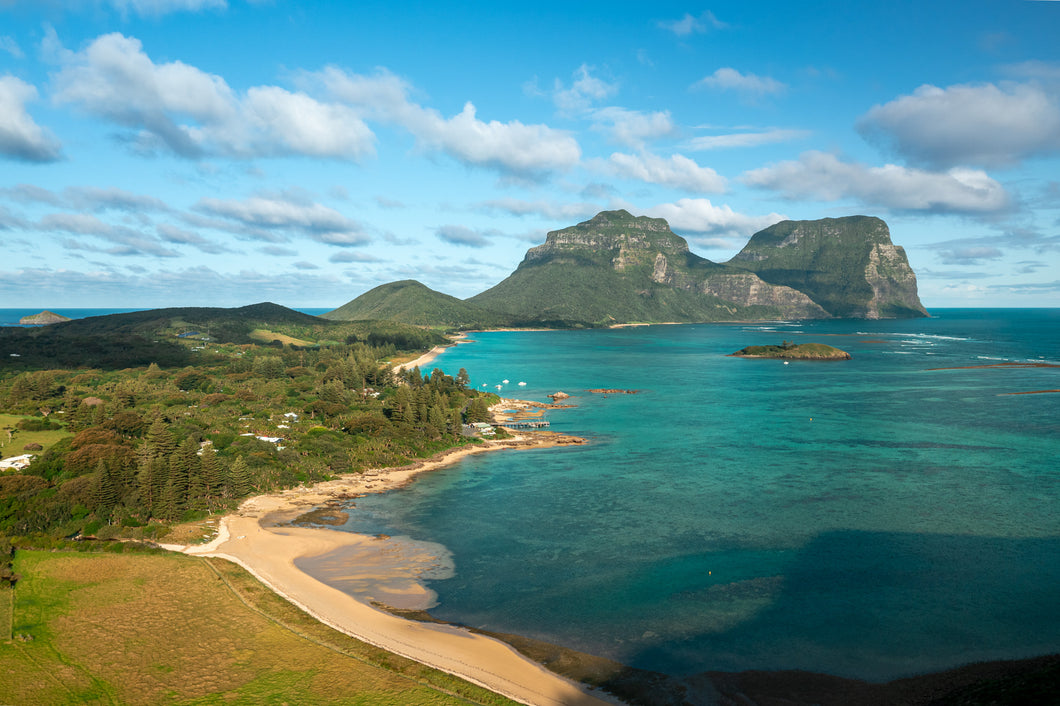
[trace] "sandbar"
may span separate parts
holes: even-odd
[[[248,498],[235,513],[221,519],[217,537],[208,544],[189,546],[162,545],[191,555],[221,557],[243,566],[269,588],[325,624],[365,642],[460,677],[522,703],[545,706],[584,706],[621,703],[608,695],[554,674],[501,641],[447,624],[413,622],[378,609],[365,599],[358,599],[320,581],[297,568],[295,561],[347,549],[363,564],[357,568],[367,573],[379,572],[389,594],[402,593],[412,603],[430,596],[415,596],[417,590],[430,593],[411,576],[395,575],[384,559],[373,559],[373,549],[385,547],[385,540],[355,533],[288,524],[311,509],[368,493],[387,491],[411,482],[416,475],[451,464],[471,454],[503,449],[532,448],[582,443],[583,439],[545,432],[525,433],[511,438],[463,447],[421,462],[398,468],[371,470],[314,485]],[[496,407],[510,408],[510,399]]]

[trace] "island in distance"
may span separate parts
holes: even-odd
[[[22,317],[19,322],[20,325],[48,325],[72,320],[67,317],[46,310],[36,314]]]
[[[746,347],[732,354],[733,357],[756,358],[791,360],[850,360],[852,355],[842,350],[825,344],[813,343],[796,344],[785,341],[780,345],[759,345]]]
[[[877,217],[861,216],[780,222],[753,235],[745,247],[727,263],[716,263],[691,252],[685,239],[673,233],[665,219],[634,216],[624,210],[602,212],[586,222],[547,234],[546,242],[529,250],[516,270],[499,284],[464,301],[409,280],[382,285],[322,316],[334,320],[385,319],[419,325],[464,328],[494,328],[508,326],[592,327],[629,323],[700,322],[793,319],[860,318],[917,318],[929,315],[918,298],[916,278],[902,247],[893,245],[887,224]]]

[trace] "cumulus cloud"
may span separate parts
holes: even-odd
[[[721,90],[730,90],[753,96],[762,96],[782,93],[787,89],[787,85],[770,77],[764,77],[749,73],[745,75],[732,67],[724,67],[718,69],[711,75],[704,78],[693,84],[692,89],[707,88]]]
[[[857,123],[858,130],[868,140],[883,143],[912,163],[938,169],[960,166],[1012,167],[1027,159],[1060,151],[1060,100],[1057,93],[1048,91],[1036,83],[1006,83],[999,84],[957,85],[946,88],[924,85],[911,94],[872,108]]]
[[[33,162],[51,162],[59,159],[61,155],[61,148],[57,139],[48,131],[37,124],[26,110],[25,104],[37,99],[38,93],[35,87],[11,75],[2,75],[0,79],[0,154],[17,160]]]
[[[215,155],[243,158],[291,155],[305,155],[355,160],[374,154],[374,135],[352,110],[343,105],[322,103],[306,95],[271,86],[251,88],[241,97],[222,78],[178,61],[158,65],[145,53],[140,40],[114,33],[99,37],[80,53],[60,52],[63,64],[53,80],[55,101],[77,105],[89,113],[132,129],[129,139],[146,152],[163,147],[183,157],[194,158]]]
[[[644,112],[611,106],[592,111],[593,127],[608,134],[612,140],[632,148],[642,148],[645,142],[674,134],[676,129],[669,111]]]
[[[220,228],[258,239],[276,241],[286,240],[291,234],[305,235],[321,243],[346,247],[366,244],[370,239],[359,224],[335,210],[318,203],[309,202],[283,194],[272,196],[256,196],[244,200],[203,198],[194,206],[194,210],[216,219],[202,224],[206,227]]]
[[[776,191],[787,199],[812,199],[826,201],[854,199],[869,205],[898,210],[968,213],[986,213],[1004,210],[1010,206],[1010,199],[1002,185],[980,170],[954,168],[944,172],[934,172],[908,168],[891,164],[875,167],[841,161],[833,154],[814,151],[803,153],[798,161],[787,161],[746,172],[741,178],[747,184]]]
[[[492,169],[511,176],[536,178],[547,172],[567,169],[576,165],[582,153],[577,141],[568,133],[540,124],[525,124],[517,120],[507,122],[479,120],[474,104],[468,101],[461,112],[447,119],[436,110],[421,106],[410,98],[411,87],[403,80],[382,69],[372,76],[353,74],[334,67],[329,67],[320,72],[301,76],[304,83],[320,83],[337,99],[357,113],[372,118],[399,125],[409,131],[423,149],[442,152],[466,165]]]
[[[775,128],[753,132],[744,132],[707,136],[702,136],[694,138],[687,143],[687,148],[696,151],[705,151],[719,149],[757,147],[763,145],[802,139],[811,135],[810,131],[794,129],[783,129]]]
[[[696,17],[687,12],[681,19],[658,21],[658,26],[673,33],[679,37],[685,37],[695,34],[703,34],[712,29],[724,29],[728,27],[727,23],[720,21],[711,11],[705,11]]]
[[[447,225],[438,228],[435,233],[438,238],[451,244],[476,248],[488,247],[491,243],[490,239],[483,233],[463,226],[455,225]]]
[[[660,204],[645,210],[646,215],[664,218],[675,231],[690,231],[703,234],[748,236],[771,225],[786,219],[783,215],[775,213],[759,216],[737,213],[729,205],[715,206],[710,200],[700,198],[696,199],[686,198],[673,203]]]
[[[667,159],[648,153],[631,154],[615,153],[610,156],[608,164],[613,173],[624,178],[638,179],[646,182],[699,193],[723,192],[726,187],[725,179],[711,168],[699,166],[696,162],[682,155],[676,154]]]

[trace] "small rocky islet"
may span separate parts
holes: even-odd
[[[850,360],[852,355],[842,350],[825,344],[813,343],[795,344],[786,341],[779,345],[769,345],[749,346],[729,355],[733,357],[791,360]]]

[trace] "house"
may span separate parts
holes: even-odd
[[[462,436],[474,436],[477,434],[481,436],[492,436],[495,434],[495,430],[493,426],[487,423],[481,422],[476,422],[474,423],[462,425]]]
[[[21,455],[0,460],[0,470],[23,470],[29,466],[35,457],[33,454],[25,454]]]

